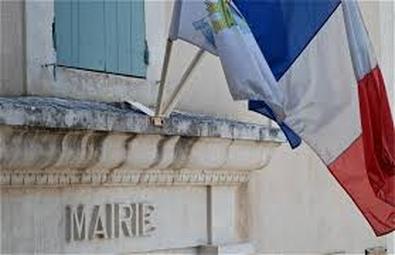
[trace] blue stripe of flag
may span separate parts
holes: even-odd
[[[234,3],[246,20],[253,34],[277,81],[282,77],[326,22],[340,4],[341,0],[234,0]],[[264,101],[249,101],[249,110],[257,112],[273,120],[276,120],[272,110]],[[302,139],[289,127],[283,123],[278,123],[288,140],[293,149],[300,145]]]
[[[249,110],[251,110],[264,115],[265,116],[275,121],[275,117],[274,113],[268,105],[263,101],[250,100],[249,103]],[[301,138],[288,126],[285,123],[282,122],[278,123],[278,124],[281,129],[286,137],[290,145],[293,149],[297,147],[301,144]]]
[[[234,0],[235,4],[246,20],[252,32],[276,79],[279,80],[309,43],[335,10],[340,3],[340,0]]]

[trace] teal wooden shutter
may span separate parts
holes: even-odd
[[[55,0],[55,36],[57,56],[57,64],[65,66],[142,77],[146,76],[146,56],[144,0]]]

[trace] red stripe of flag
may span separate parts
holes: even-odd
[[[393,123],[384,83],[380,69],[376,67],[360,81],[358,83],[360,107],[360,113],[362,125],[362,135],[332,163],[328,166],[331,172],[353,200],[370,224],[378,237],[395,230],[395,193],[394,189],[395,183],[395,131]]]

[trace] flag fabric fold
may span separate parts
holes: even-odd
[[[217,1],[217,0],[198,1],[190,0],[177,0],[174,6],[172,22],[169,36],[171,40],[181,39],[220,57],[221,62],[228,84],[229,90],[234,100],[252,100],[261,107],[252,109],[277,122],[290,143],[292,148],[296,148],[301,143],[301,139],[287,124],[282,121],[285,117],[283,109],[284,98],[278,87],[277,82],[251,31],[244,18],[238,10],[237,7],[226,0]],[[226,27],[224,12],[230,13],[233,24]]]
[[[275,1],[223,0],[191,1],[185,0],[176,4],[172,25],[171,38],[185,40],[219,56],[232,97],[236,100],[249,100],[249,109],[262,114],[276,121],[284,132],[293,148],[298,146],[302,139],[313,149],[354,202],[372,227],[376,235],[382,235],[395,230],[395,198],[394,194],[395,172],[395,133],[384,82],[367,33],[357,2],[350,0],[305,0],[301,1],[279,0]]]

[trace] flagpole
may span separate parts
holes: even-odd
[[[167,76],[170,58],[173,44],[173,41],[169,38],[167,41],[166,46],[164,60],[161,75],[160,83],[159,88],[156,105],[155,117],[160,117],[162,114],[164,90],[164,88]]]
[[[179,99],[186,87],[185,85],[189,79],[196,66],[198,65],[205,53],[205,50],[201,49],[199,49],[199,50],[196,54],[188,67],[184,73],[181,79],[177,85],[167,104],[164,108],[163,112],[158,113],[162,116],[168,116],[171,112],[179,100]]]

